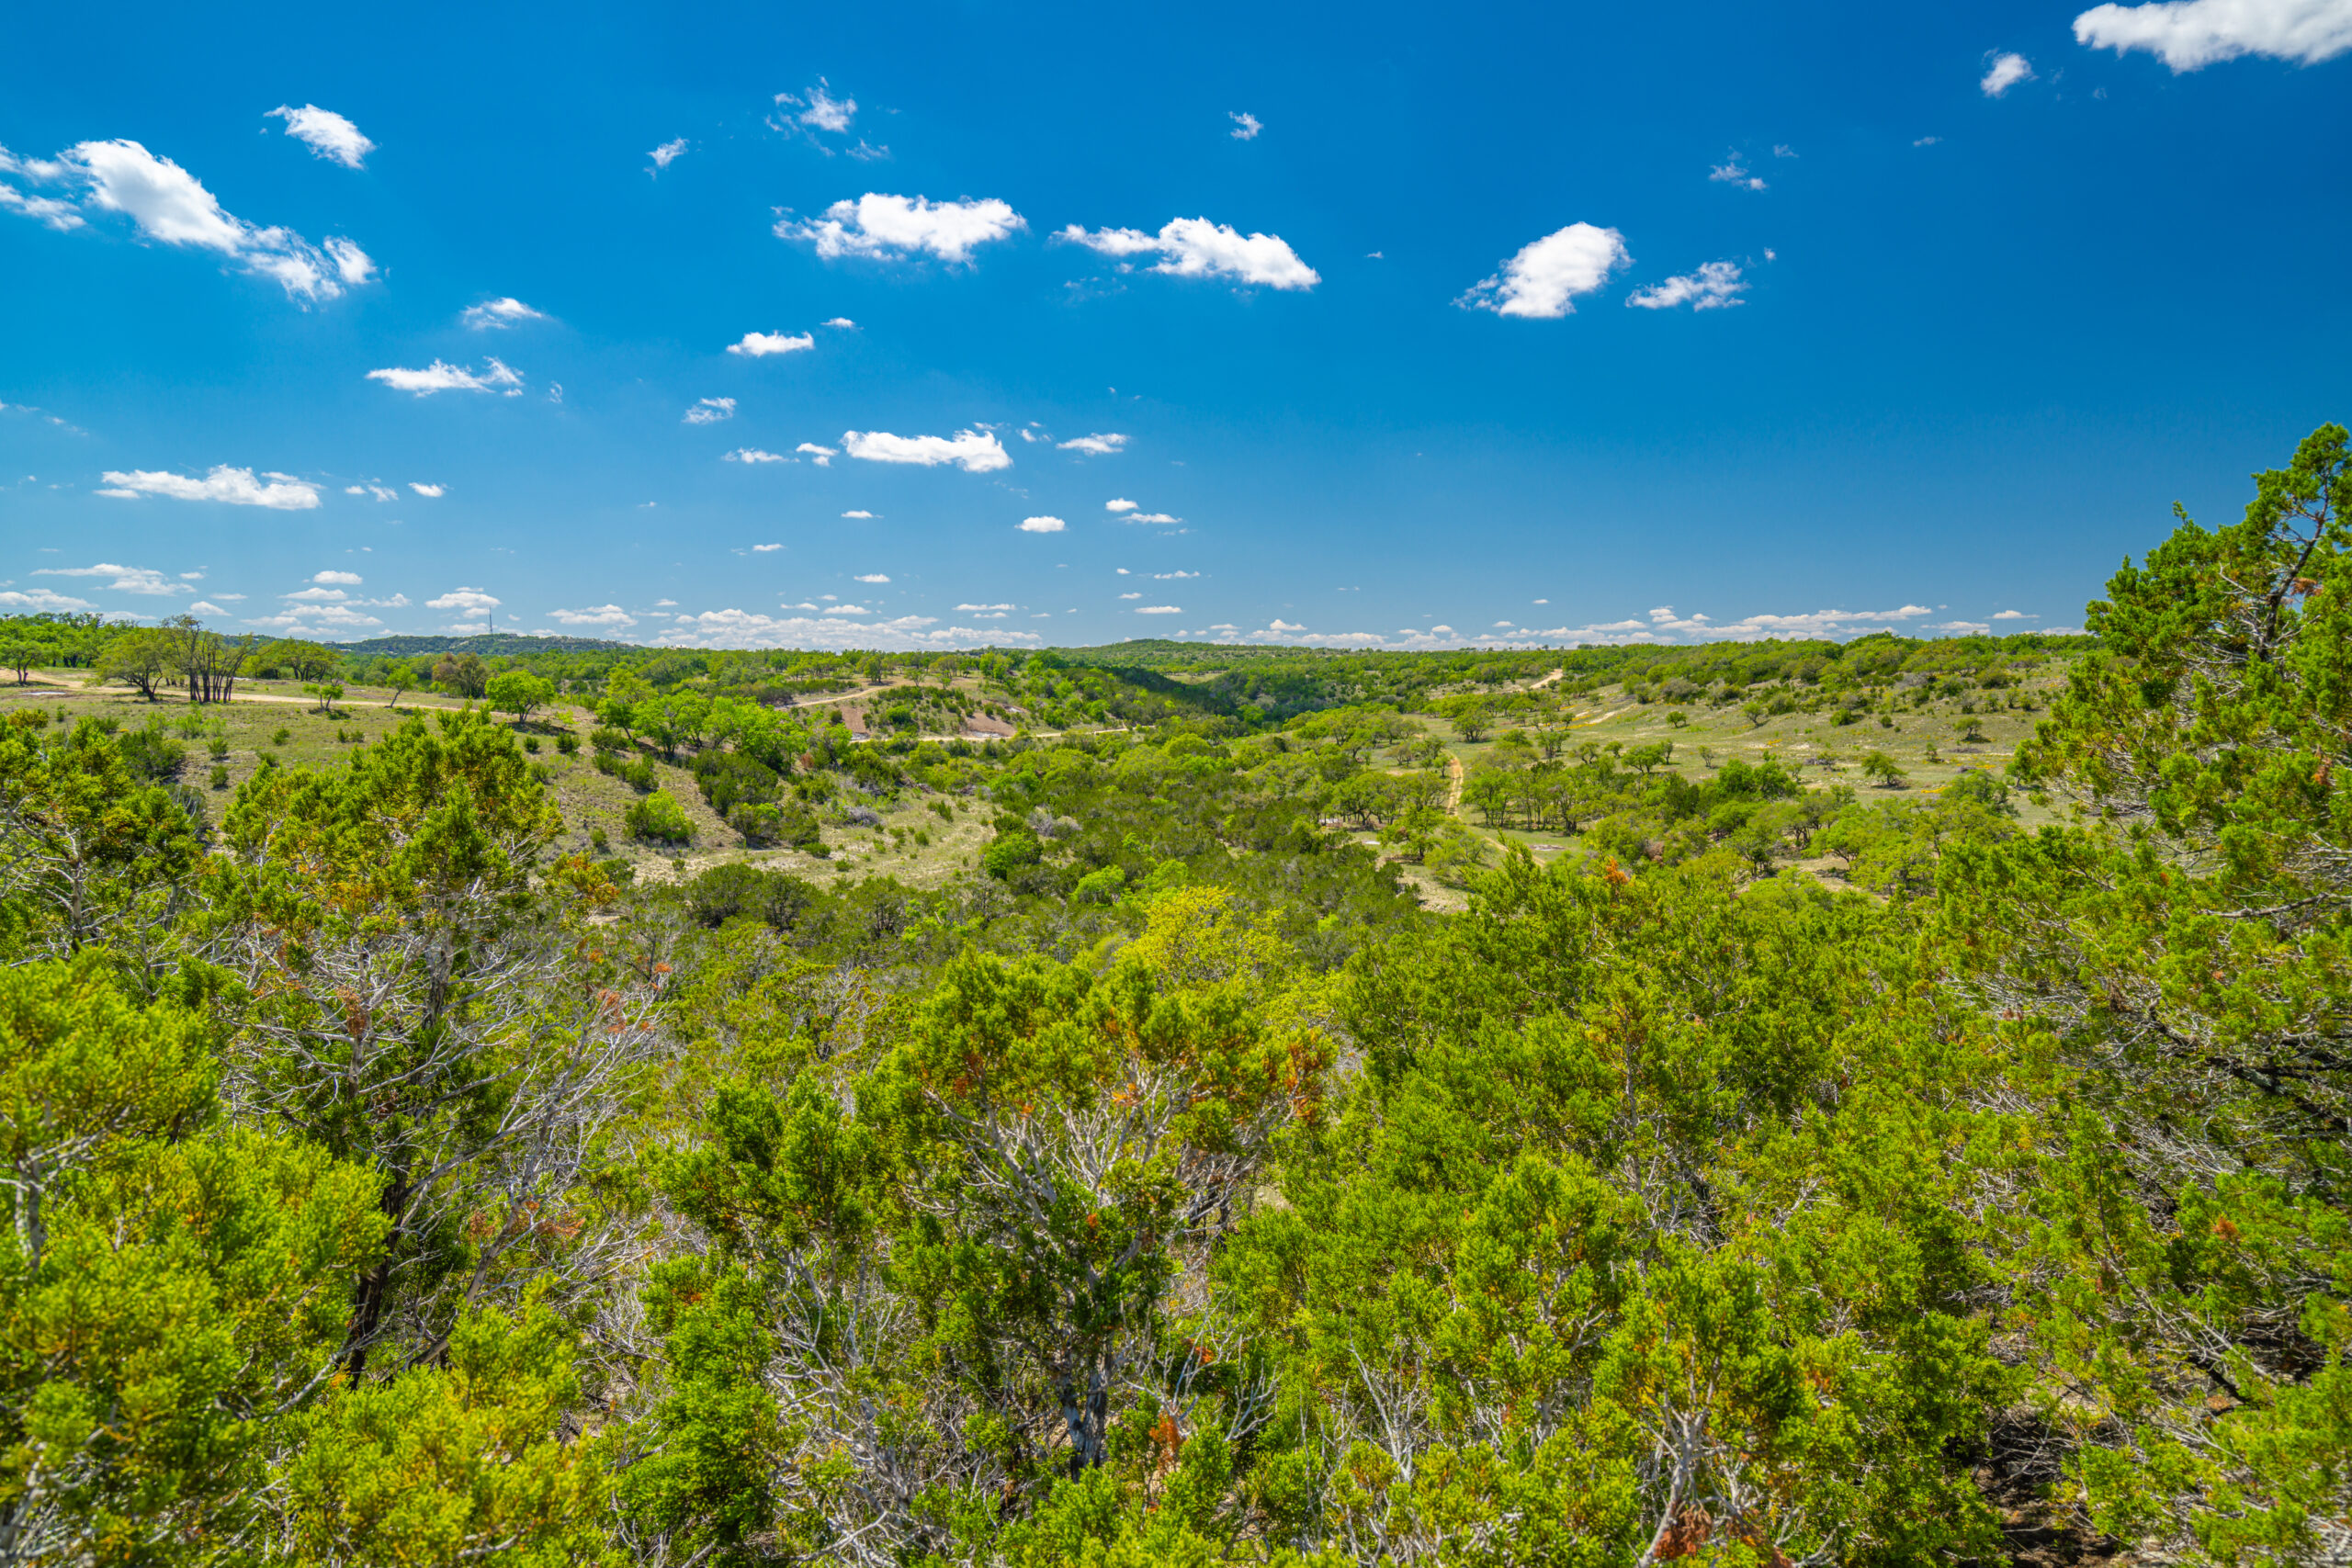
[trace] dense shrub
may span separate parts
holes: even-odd
[[[692,841],[693,827],[680,804],[665,791],[656,790],[629,807],[625,818],[628,831],[635,837],[658,842],[683,843]]]

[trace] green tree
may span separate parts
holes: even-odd
[[[490,678],[489,670],[480,657],[470,652],[453,651],[442,653],[433,666],[433,682],[443,690],[469,699],[478,699],[485,694]]]
[[[2036,1239],[2018,1269],[2018,1303],[2041,1362],[2069,1392],[2046,1416],[2075,1446],[2067,1471],[2098,1529],[2173,1540],[2177,1551],[2214,1562],[2299,1562],[2322,1551],[2352,1483],[2352,1321],[2342,1303],[2352,1251],[2344,1202],[2352,1075],[2342,1043],[2352,1030],[2352,891],[2339,868],[2352,858],[2352,810],[2337,776],[2352,761],[2352,575],[2346,556],[2352,479],[2346,429],[2329,424],[2304,440],[2288,467],[2261,473],[2242,522],[2210,532],[2186,517],[2142,567],[2126,562],[2087,615],[2099,641],[2015,763],[2023,783],[2075,808],[2072,826],[1953,858],[1944,921],[1984,1004],[2034,1029],[2052,1100],[2044,1155],[2034,1179]]]
[[[148,701],[155,700],[157,687],[166,680],[175,664],[175,649],[170,634],[159,628],[133,628],[117,633],[102,649],[95,665],[101,681],[132,686]]]
[[[556,695],[555,682],[523,670],[510,670],[490,678],[484,693],[492,710],[513,715],[518,728],[526,723],[532,712],[553,702]]]
[[[1889,753],[1874,749],[1865,754],[1859,765],[1865,777],[1873,780],[1882,787],[1892,789],[1901,787],[1908,777],[1907,772]]]
[[[414,717],[336,771],[266,770],[239,787],[209,871],[208,953],[245,988],[227,1060],[234,1097],[261,1125],[295,1134],[380,1174],[388,1239],[383,1258],[355,1280],[343,1363],[356,1379],[387,1341],[400,1361],[435,1360],[464,1310],[527,1292],[590,1291],[607,1266],[617,1216],[578,1188],[603,1161],[612,1102],[650,1046],[643,990],[618,976],[582,975],[573,964],[582,898],[602,885],[580,862],[548,862],[548,849],[561,821],[506,730],[474,710],[443,714],[435,728]]]
[[[175,1562],[238,1559],[267,1539],[266,1465],[274,1416],[302,1404],[326,1383],[343,1332],[349,1276],[368,1265],[383,1235],[373,1173],[334,1163],[322,1151],[220,1125],[204,1019],[175,1003],[136,1009],[113,991],[95,965],[44,963],[0,970],[0,1090],[11,1111],[0,1134],[17,1222],[0,1269],[0,1551],[12,1562]]]

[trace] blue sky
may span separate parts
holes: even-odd
[[[2313,424],[2348,415],[2352,0],[2195,0],[2167,6],[1086,7],[1056,6],[404,7],[384,14],[129,5],[106,23],[55,6],[16,17],[0,84],[0,605],[84,605],[335,637],[493,627],[698,644],[916,647],[1175,636],[1391,646],[2070,626],[2116,562],[2161,537],[2174,499],[2220,522]]]

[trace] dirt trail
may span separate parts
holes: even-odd
[[[1447,761],[1449,785],[1446,810],[1448,815],[1458,816],[1465,775],[1465,771],[1459,757],[1449,755]]]

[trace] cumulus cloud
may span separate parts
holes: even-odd
[[[1114,513],[1130,513],[1136,510],[1138,503],[1131,500],[1121,498],[1114,498],[1105,502],[1105,510]]]
[[[1768,188],[1767,181],[1755,175],[1746,167],[1740,155],[1734,152],[1724,164],[1711,166],[1709,177],[1711,182],[1730,184],[1738,188],[1759,192]]]
[[[192,592],[187,586],[151,569],[104,563],[83,568],[37,569],[30,575],[88,578],[109,591],[153,596],[167,596]]]
[[[996,198],[933,202],[923,197],[868,193],[854,200],[835,201],[820,220],[779,220],[773,230],[780,239],[813,244],[817,254],[827,259],[853,256],[899,260],[925,253],[951,264],[968,263],[976,247],[1004,239],[1026,228],[1026,220],[1008,204]]]
[[[2005,610],[1994,614],[1991,618],[1996,621],[2002,621],[2038,618],[2022,612],[2012,610]]]
[[[2352,0],[2166,0],[2163,3],[2129,6],[2104,3],[2076,17],[2074,35],[2082,45],[2123,52],[2142,49],[2156,55],[2177,74],[2246,55],[2259,55],[2312,65],[2352,51]]]
[[[843,619],[839,612],[776,617],[730,608],[673,616],[671,625],[655,640],[662,645],[690,647],[794,647],[833,649],[911,650],[1018,642],[1034,644],[1043,641],[1037,634],[958,626],[939,626],[935,617],[911,615],[875,621]]]
[[[853,520],[872,520],[876,515],[870,511],[862,509],[854,509],[842,513],[842,519]]]
[[[1659,284],[1634,292],[1626,299],[1627,306],[1655,310],[1674,308],[1688,303],[1696,310],[1731,307],[1744,303],[1736,297],[1748,288],[1736,264],[1722,261],[1702,265],[1693,274],[1670,276]]]
[[[351,120],[341,115],[309,104],[298,108],[281,105],[264,118],[281,118],[286,121],[285,133],[309,146],[315,156],[355,169],[360,168],[367,154],[376,147]]]
[[[2034,73],[2024,56],[2012,52],[1997,52],[1988,56],[1988,69],[1979,84],[1984,96],[1998,98],[2018,83],[2034,79]]]
[[[490,357],[485,371],[478,374],[465,367],[449,365],[436,358],[423,369],[390,367],[369,370],[365,378],[377,380],[396,390],[411,392],[420,397],[453,390],[484,392],[503,389],[508,396],[519,396],[523,377],[495,357]]]
[[[786,547],[780,543],[773,542],[754,545],[751,547],[753,553],[768,553],[779,551]]]
[[[1113,455],[1121,451],[1129,444],[1131,437],[1124,434],[1100,433],[1079,437],[1057,444],[1057,449],[1078,451],[1093,455]]]
[[[1124,515],[1122,522],[1137,525],[1174,525],[1182,522],[1182,518],[1168,513],[1134,512]]]
[[[1174,615],[1182,613],[1182,607],[1170,605],[1156,605],[1152,606],[1137,606],[1134,613],[1140,615]]]
[[[734,417],[737,406],[736,399],[726,397],[701,399],[685,412],[683,422],[691,424],[707,424],[725,421]]]
[[[1503,264],[1500,272],[1473,287],[1455,302],[1462,307],[1491,310],[1499,315],[1534,319],[1556,319],[1574,312],[1573,297],[1600,289],[1612,272],[1633,261],[1619,231],[1579,221],[1528,244]]]
[[[1011,459],[993,433],[965,429],[951,437],[930,435],[904,437],[885,432],[844,432],[842,447],[854,459],[885,463],[934,466],[952,463],[974,474],[1011,468]]]
[[[289,604],[276,615],[249,619],[244,625],[311,636],[333,630],[356,631],[383,626],[379,618],[363,614],[360,609],[348,604]]]
[[[781,333],[765,333],[748,331],[738,343],[728,345],[727,353],[754,358],[792,353],[813,348],[813,334],[806,333],[795,335]]]
[[[1230,226],[1213,223],[1204,218],[1170,220],[1155,236],[1132,228],[1089,231],[1076,224],[1064,228],[1057,237],[1117,259],[1152,254],[1161,258],[1150,270],[1176,276],[1231,278],[1241,283],[1282,289],[1308,289],[1321,282],[1319,276],[1279,236],[1255,232],[1244,236]]]
[[[752,447],[743,447],[722,454],[722,460],[750,464],[786,462],[795,460],[785,456]]]
[[[0,173],[69,188],[73,200],[34,196],[11,185],[0,184],[0,204],[62,230],[84,226],[76,207],[127,215],[145,238],[168,245],[210,251],[278,283],[289,297],[308,301],[333,298],[374,276],[374,265],[356,245],[338,238],[316,247],[288,228],[258,226],[227,213],[213,195],[185,169],[132,140],[83,141],[50,160],[19,160],[0,148]]]
[[[90,602],[45,589],[35,589],[28,591],[11,590],[0,592],[0,608],[28,612],[87,612],[96,607]]]
[[[410,481],[409,488],[419,496],[429,499],[438,499],[445,495],[447,491],[446,485],[436,483],[431,484],[416,481]]]
[[[856,322],[845,317],[835,317],[820,323],[830,328],[842,330],[854,330]]]
[[[594,626],[612,628],[628,628],[637,625],[637,619],[617,605],[609,604],[578,609],[553,609],[548,612],[550,617],[567,626]]]
[[[1139,599],[1144,595],[1138,591],[1123,592],[1117,596],[1123,601],[1127,600]]]
[[[887,584],[892,581],[888,574],[877,573],[862,574],[855,576],[854,580],[859,582],[872,584]]]
[[[1229,134],[1232,139],[1247,141],[1255,139],[1262,130],[1262,123],[1252,114],[1242,111],[1228,114],[1236,128]]]
[[[812,462],[817,466],[830,466],[831,458],[837,455],[837,449],[805,442],[796,446],[796,452],[810,455]]]
[[[1065,521],[1057,517],[1047,515],[1039,515],[1027,518],[1016,525],[1020,531],[1041,534],[1058,533],[1066,530],[1067,525]]]
[[[473,330],[499,330],[526,322],[548,319],[544,313],[512,297],[505,297],[481,303],[469,308],[461,313],[461,322]]]
[[[472,613],[486,613],[499,608],[503,602],[481,589],[460,586],[438,597],[424,602],[426,608],[447,611],[452,610]]]
[[[361,575],[349,571],[335,570],[323,570],[314,574],[311,581],[315,584],[334,585],[347,587],[362,585],[364,581]]]
[[[201,479],[164,471],[106,471],[102,476],[107,487],[96,493],[119,498],[151,495],[183,501],[206,501],[283,510],[310,510],[321,504],[318,486],[288,475],[268,472],[257,479],[254,470],[223,465],[213,468]]]
[[[647,172],[650,175],[657,175],[689,150],[688,139],[680,137],[658,146],[648,153],[653,164]]]

